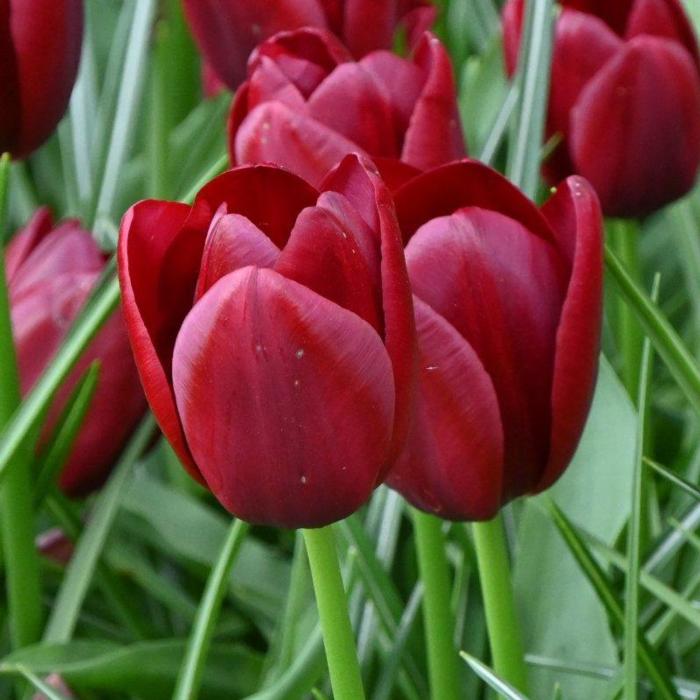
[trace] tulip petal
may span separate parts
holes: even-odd
[[[535,489],[539,491],[549,487],[562,473],[572,458],[584,428],[593,395],[597,373],[601,330],[603,275],[603,237],[600,207],[595,193],[588,183],[580,177],[572,177],[559,185],[556,194],[543,206],[543,212],[550,222],[560,242],[560,248],[566,255],[571,266],[570,278],[556,339],[556,349],[552,395],[552,419],[549,457],[547,467]]]
[[[374,51],[361,59],[359,63],[365,70],[371,74],[375,81],[381,88],[385,101],[387,99],[393,110],[397,133],[403,133],[408,128],[410,119],[415,105],[425,81],[424,72],[415,63],[408,61],[389,51]]]
[[[316,207],[302,211],[292,232],[288,243],[279,257],[274,269],[286,278],[293,280],[345,309],[353,312],[382,334],[381,309],[381,286],[377,275],[372,272],[366,262],[353,230],[342,223],[327,209]]]
[[[456,90],[451,60],[444,46],[433,34],[426,33],[417,48],[414,61],[425,73],[425,82],[412,114],[409,126],[405,134],[401,157],[403,161],[421,170],[426,170],[466,156],[466,151],[457,104]]]
[[[505,499],[528,492],[537,482],[549,455],[550,393],[554,364],[555,336],[564,299],[566,264],[553,245],[532,234],[518,222],[494,211],[470,207],[428,222],[413,236],[406,249],[406,260],[414,293],[455,328],[474,349],[492,380],[497,393],[505,438]]]
[[[557,21],[554,54],[552,62],[552,71],[548,121],[549,132],[553,134],[558,132],[567,137],[569,129],[569,114],[584,86],[623,45],[622,41],[599,17],[572,10],[563,10]]]
[[[459,520],[477,520],[490,518],[496,513],[501,503],[503,468],[503,437],[497,397],[492,382],[475,352],[453,327],[418,298],[413,297],[420,352],[420,378],[412,427],[406,447],[387,477],[387,484],[402,493],[413,505],[444,518]]]
[[[217,281],[223,276],[240,268],[252,265],[259,267],[273,267],[280,253],[279,248],[256,226],[247,218],[238,214],[225,214],[213,219],[205,244],[195,296],[195,302]]]
[[[246,109],[250,109],[264,101],[277,100],[294,109],[305,111],[306,103],[304,95],[289,77],[283,72],[278,64],[268,57],[264,56],[258,60],[256,69],[246,83]],[[320,82],[325,75],[321,68],[307,62],[303,62],[303,66],[313,68],[317,74],[316,85]],[[309,76],[306,80],[312,80]]]
[[[696,64],[700,67],[700,60],[697,39],[683,7],[678,0],[635,0],[627,25],[626,37],[631,38],[635,36],[646,34],[678,41],[689,51]]]
[[[277,102],[268,102],[258,106],[249,113],[237,132],[232,134],[236,163],[254,163],[273,162],[284,167],[302,177],[314,186],[318,186],[328,172],[348,153],[361,152],[361,148],[335,131],[315,120],[300,114]]]
[[[175,392],[187,439],[211,490],[226,508],[246,521],[286,527],[322,526],[351,514],[370,496],[388,454],[393,420],[394,388],[389,360],[377,333],[360,318],[269,269],[243,268],[223,278],[202,297],[185,320],[177,340],[173,366]]]
[[[515,73],[517,68],[524,22],[525,5],[524,0],[507,0],[502,12],[503,41],[505,65],[507,76],[512,77]]]
[[[123,310],[130,341],[146,396],[160,427],[190,474],[199,481],[203,480],[190,454],[178,416],[171,384],[172,353],[177,332],[191,305],[192,295],[188,304],[183,306],[178,292],[178,304],[172,303],[172,296],[162,284],[162,276],[168,253],[182,231],[190,211],[186,205],[151,200],[138,203],[129,209],[122,220],[118,251],[118,264]],[[191,261],[192,291],[198,270],[199,257]],[[188,280],[181,280],[182,286],[189,292]]]
[[[99,273],[104,266],[105,258],[90,234],[82,228],[78,221],[69,220],[64,222],[44,236],[35,246],[22,265],[13,276],[10,290],[13,297],[26,293],[30,288],[50,278],[69,273]]]
[[[337,132],[366,152],[386,157],[396,157],[399,153],[399,134],[394,128],[394,115],[379,85],[362,65],[357,63],[346,63],[337,67],[319,86],[308,101],[308,114],[314,119]]]
[[[23,157],[44,142],[53,131],[66,109],[76,77],[81,54],[83,19],[83,3],[79,0],[23,0],[11,3],[10,23],[16,59],[21,103],[21,124],[18,141],[12,151],[14,157]]]
[[[642,36],[631,40],[585,87],[571,115],[571,153],[578,172],[591,182],[600,197],[603,210],[609,216],[640,217],[650,213],[685,194],[693,185],[700,160],[700,110],[700,78],[689,54],[676,44],[664,39]]]
[[[392,363],[396,393],[395,423],[390,464],[399,453],[408,433],[411,409],[415,390],[417,366],[417,352],[411,290],[405,263],[404,252],[392,197],[372,162],[355,155],[346,157],[324,182],[323,189],[339,192],[347,198],[373,231],[379,234],[381,257],[382,301],[384,321],[384,336],[386,348]]]
[[[207,231],[211,221],[223,205],[226,213],[242,215],[264,233],[279,248],[284,247],[298,215],[303,208],[314,205],[319,193],[301,178],[279,167],[268,165],[246,166],[233,169],[213,179],[198,194],[195,200],[191,217],[192,224]]]
[[[301,3],[296,0],[277,0],[273,2],[252,2],[237,0],[184,0],[184,8],[192,30],[203,53],[221,79],[232,89],[236,89],[245,77],[246,62],[253,49],[263,40],[279,31],[307,25],[325,26],[325,18],[321,7],[313,0]]]
[[[48,207],[41,207],[34,214],[22,230],[13,237],[5,252],[5,270],[8,286],[12,283],[14,276],[34,249],[44,237],[50,233],[53,227],[53,218]]]
[[[495,170],[475,160],[464,160],[436,168],[413,179],[398,190],[395,195],[396,209],[404,240],[408,241],[418,228],[431,219],[450,214],[458,209],[469,206],[495,210],[521,223],[528,229],[545,240],[554,242],[554,236],[548,224],[535,205],[512,184]]]
[[[569,8],[594,15],[602,19],[620,36],[624,35],[629,15],[635,0],[562,0],[561,5],[566,8]]]

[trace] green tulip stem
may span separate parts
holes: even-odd
[[[473,523],[473,530],[482,594],[484,605],[493,666],[496,674],[522,692],[527,692],[527,673],[524,660],[524,652],[520,627],[517,617],[512,587],[509,560],[502,517],[499,513],[493,520]]]
[[[23,647],[39,640],[41,628],[41,604],[38,559],[36,552],[31,486],[29,470],[33,454],[22,448],[10,465],[5,479],[0,488],[0,524],[6,571],[6,582],[11,640],[14,648]],[[16,357],[13,339],[2,240],[0,235],[0,430],[9,422],[21,399]],[[0,230],[4,230],[10,163],[6,154],[0,160]]]
[[[454,643],[455,626],[451,606],[451,594],[449,569],[441,520],[413,508],[412,514],[419,570],[424,589],[423,606],[423,617],[427,651],[429,680],[432,700],[459,700],[462,696],[459,687],[459,655]]]
[[[622,379],[632,401],[636,403],[640,376],[644,336],[642,329],[633,311],[624,299],[620,295],[615,309],[615,333],[622,362]],[[638,286],[642,286],[642,273],[639,246],[640,227],[638,221],[631,219],[608,219],[606,223],[606,232],[609,243],[630,277]]]
[[[304,529],[303,534],[308,556],[317,603],[334,700],[364,700],[364,693],[354,637],[349,615],[347,598],[341,575],[333,530],[331,526],[315,529]]]

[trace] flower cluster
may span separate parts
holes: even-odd
[[[126,336],[150,407],[185,468],[233,514],[250,522],[287,527],[317,527],[345,517],[364,504],[378,485],[386,482],[419,508],[449,519],[489,519],[509,500],[546,489],[563,473],[573,456],[587,418],[596,380],[602,311],[602,210],[613,216],[645,216],[690,190],[700,162],[700,67],[696,40],[677,0],[594,1],[565,0],[557,21],[547,131],[560,142],[543,170],[555,187],[549,200],[539,207],[492,168],[468,158],[458,111],[454,72],[446,49],[429,29],[436,9],[423,0],[288,0],[276,2],[185,0],[186,14],[211,72],[236,92],[227,125],[231,169],[205,185],[191,204],[147,199],[132,206],[123,217],[117,252],[124,313],[109,322],[82,363],[103,359],[103,376],[89,421],[61,478],[66,491],[82,492],[98,483],[144,406]],[[81,2],[20,2],[0,11],[0,48],[9,108],[0,115],[0,147],[21,158],[46,139],[66,106],[80,51]],[[54,228],[44,211],[14,240],[8,252],[9,285],[23,390],[30,389],[106,262],[88,234],[73,220]],[[516,71],[526,0],[509,0],[503,13],[508,72]],[[408,57],[390,51],[398,29],[407,32]],[[42,33],[48,27],[67,36],[49,43]]]

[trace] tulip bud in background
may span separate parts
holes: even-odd
[[[318,29],[307,28],[279,34],[260,45],[250,58],[248,79],[236,94],[229,122],[229,146],[232,162],[238,164],[273,162],[291,170],[315,185],[349,152],[361,152],[374,160],[391,188],[419,172],[465,156],[465,148],[458,112],[455,86],[450,58],[440,41],[429,33],[423,35],[412,58],[408,60],[386,51],[372,52],[357,62],[332,34]]]
[[[544,170],[552,183],[574,172],[586,177],[598,192],[604,213],[615,217],[644,217],[687,193],[693,187],[700,162],[700,63],[696,38],[679,0],[628,0],[624,1],[565,0],[556,24],[547,130],[548,135],[560,134],[564,139]],[[503,14],[506,63],[511,75],[516,69],[526,0],[509,0]]]
[[[133,205],[122,221],[119,244],[119,269],[128,331],[145,391],[158,422],[190,473],[209,488],[228,511],[249,522],[287,527],[321,526],[349,515],[367,500],[394,460],[405,439],[410,413],[415,363],[415,341],[410,290],[391,196],[372,165],[349,155],[319,191],[291,173],[272,166],[241,167],[216,178],[201,190],[192,206],[152,200]]]
[[[398,28],[406,27],[410,42],[433,24],[437,10],[426,0],[385,0],[379,3],[374,0],[278,0],[271,2],[244,0],[184,0],[185,11],[192,31],[211,70],[234,91],[245,78],[247,61],[250,54],[259,43],[278,32],[308,26],[323,28],[333,32],[343,40],[356,58],[376,49],[390,49]]]
[[[75,697],[60,675],[56,674],[48,675],[45,680],[46,684],[58,691],[66,698],[73,698]],[[32,700],[48,700],[47,696],[43,693],[39,692],[32,695]]]
[[[517,189],[495,171],[475,161],[462,161],[422,174],[396,192],[397,215],[406,243],[406,261],[413,290],[420,359],[420,380],[412,431],[407,447],[386,481],[418,507],[447,519],[488,519],[514,497],[538,492],[550,486],[565,470],[579,441],[591,403],[597,371],[602,308],[602,222],[597,196],[586,182],[576,175],[563,182],[541,211]]]
[[[0,152],[8,152],[15,158],[24,158],[42,144],[52,133],[66,110],[77,73],[80,58],[83,28],[83,0],[4,0],[0,5]]]
[[[54,227],[49,211],[42,208],[12,241],[5,254],[14,339],[16,345],[22,394],[27,394],[59,347],[105,265],[106,259],[91,236],[75,220],[67,220]],[[83,495],[102,484],[125,442],[143,414],[146,406],[131,353],[121,312],[117,312],[100,331],[59,393],[49,416],[49,425],[55,422],[77,381],[94,360],[101,362],[98,384],[85,420],[69,458],[61,474],[59,483],[64,492],[73,496]]]

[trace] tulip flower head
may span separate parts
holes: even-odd
[[[592,398],[597,371],[602,307],[602,222],[597,196],[586,182],[576,175],[563,182],[541,211],[497,172],[475,161],[461,161],[420,175],[396,192],[397,215],[406,243],[406,260],[413,291],[420,360],[419,390],[409,443],[386,481],[419,508],[452,520],[490,519],[507,501],[524,494],[537,493],[552,484],[566,468],[581,436]]]
[[[33,386],[59,347],[104,267],[106,259],[90,235],[77,221],[67,220],[54,228],[49,210],[41,209],[9,245],[5,255],[13,332],[17,353],[22,394],[26,394]],[[100,361],[100,373],[96,390],[75,444],[60,477],[59,483],[64,492],[73,496],[83,495],[103,483],[126,441],[143,414],[146,404],[131,353],[122,315],[118,311],[106,324],[89,347],[54,401],[49,418],[49,428],[55,423],[77,381],[94,361]]]
[[[0,153],[8,152],[15,158],[24,158],[41,145],[52,133],[65,112],[76,77],[80,58],[83,27],[83,0],[4,0],[0,6]]]
[[[281,0],[252,2],[248,0],[184,0],[185,11],[191,28],[208,65],[207,72],[214,72],[224,84],[235,90],[245,78],[247,58],[258,44],[278,32],[309,26],[321,28],[335,33],[358,59],[376,49],[390,49],[398,28],[406,27],[409,37],[409,42],[431,26],[436,16],[436,8],[426,0],[384,0],[378,4],[375,0]]]
[[[547,130],[549,135],[559,134],[563,139],[544,171],[553,183],[574,172],[589,180],[598,193],[604,213],[611,216],[644,217],[687,193],[693,187],[700,162],[700,62],[696,38],[679,0],[565,0],[556,24]],[[506,63],[511,75],[517,63],[526,0],[509,0],[503,14]]]
[[[332,34],[317,29],[308,28],[279,34],[260,45],[250,59],[248,79],[236,94],[229,122],[229,146],[232,162],[239,164],[273,162],[287,168],[316,185],[348,153],[361,152],[374,160],[391,188],[420,171],[463,157],[465,150],[458,112],[452,65],[443,45],[431,33],[424,34],[411,60],[404,59],[388,51],[375,51],[356,62]]]
[[[318,191],[293,174],[273,166],[244,166],[217,177],[199,192],[192,207],[173,202],[145,201],[130,208],[122,222],[119,245],[119,271],[130,338],[146,394],[159,424],[190,473],[210,489],[227,510],[249,522],[287,527],[317,527],[345,517],[366,501],[395,459],[408,429],[414,372],[415,341],[410,290],[391,196],[372,165],[350,155]]]

